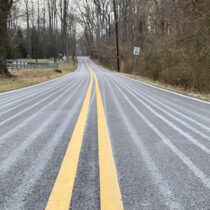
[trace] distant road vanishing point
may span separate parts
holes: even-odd
[[[0,94],[0,210],[40,210],[44,209],[49,210],[93,210],[97,209],[108,210],[142,210],[186,209],[193,210],[210,209],[210,103],[159,88],[110,72],[94,63],[88,57],[78,57],[78,69],[73,73],[66,76],[33,86]]]

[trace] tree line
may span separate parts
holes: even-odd
[[[120,50],[121,71],[131,73],[137,74],[151,78],[155,80],[161,80],[169,84],[182,86],[186,88],[191,88],[200,91],[210,91],[210,0],[121,0],[83,0],[78,2],[78,7],[81,5],[79,20],[84,29],[84,37],[87,48],[87,52],[94,58],[98,59],[105,65],[109,66],[110,68],[117,69],[116,54],[115,23],[118,22]],[[137,58],[137,63],[136,72],[133,72],[134,66],[133,46],[141,47],[141,54]],[[118,19],[115,21],[113,10],[113,1],[116,5]]]
[[[52,58],[56,60],[64,55],[69,56],[75,56],[76,52],[76,21],[72,1],[70,0],[15,0],[17,1],[9,0],[0,0],[0,25],[1,23],[0,32],[0,74],[7,74],[8,72],[5,66],[5,59],[28,58],[36,59],[45,58]]]

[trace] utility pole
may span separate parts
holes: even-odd
[[[67,48],[68,50],[67,45],[67,24],[68,8],[68,4],[67,0],[63,0],[63,8],[64,6],[63,11],[63,51],[64,55],[68,57],[68,53]]]
[[[120,72],[120,59],[119,44],[119,40],[118,25],[118,16],[116,4],[116,0],[113,0],[114,11],[115,23],[116,38],[116,42],[117,58],[117,71]]]

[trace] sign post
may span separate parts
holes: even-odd
[[[136,56],[140,55],[140,47],[134,47],[133,53],[134,55],[134,66],[133,73],[137,72],[136,71]]]

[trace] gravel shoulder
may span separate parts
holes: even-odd
[[[157,87],[162,88],[175,92],[188,96],[203,100],[210,102],[210,93],[205,93],[195,92],[194,90],[188,89],[182,87],[170,85],[160,81],[155,81],[146,77],[143,77],[143,76],[126,73],[119,73],[107,67],[100,64],[98,60],[94,59],[93,60],[94,62],[101,67],[107,69],[105,70],[110,70],[108,71],[113,72],[132,79],[146,83],[150,85],[156,86]]]
[[[122,75],[128,77],[132,79],[139,80],[139,81],[147,83],[154,86],[170,90],[181,94],[189,96],[200,99],[207,101],[210,101],[210,93],[201,93],[193,91],[194,90],[184,89],[183,87],[173,86],[159,81],[155,81],[147,78],[145,77],[140,76],[126,73],[119,73]]]

